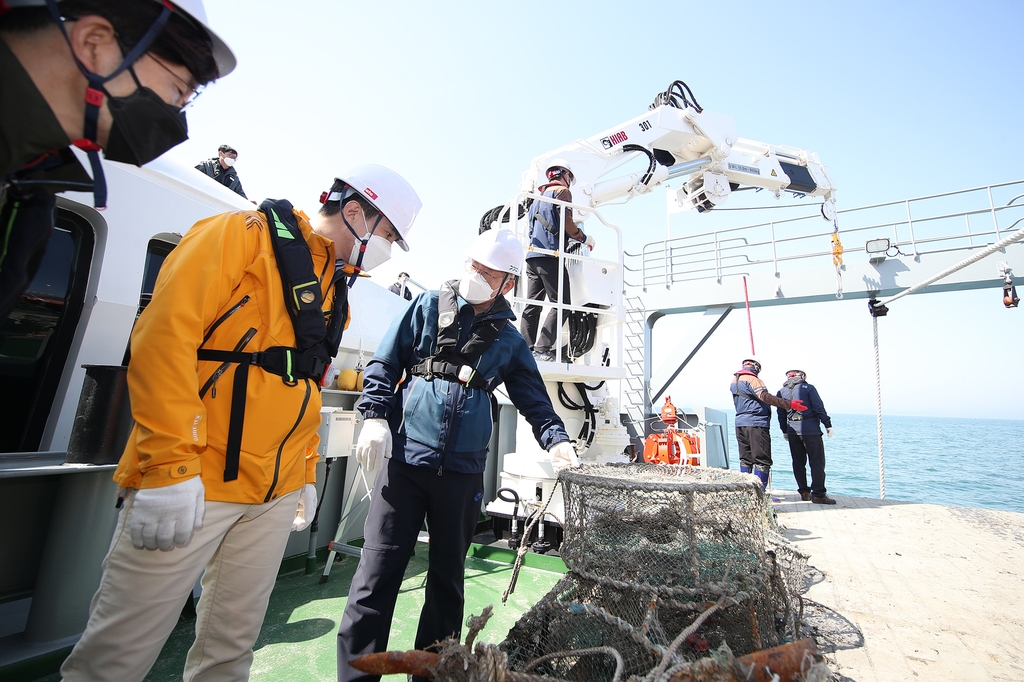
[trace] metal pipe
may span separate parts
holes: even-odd
[[[702,158],[674,165],[668,168],[668,172],[666,180],[670,180],[685,175],[689,175],[702,168],[712,163],[710,158]]]

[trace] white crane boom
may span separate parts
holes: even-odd
[[[768,189],[779,197],[783,191],[823,198],[822,215],[830,221],[835,215],[835,189],[815,152],[739,138],[734,117],[702,110],[684,83],[676,80],[665,93],[660,93],[647,112],[586,139],[580,139],[534,158],[519,187],[523,192],[533,192],[548,181],[544,172],[552,165],[568,165],[575,177],[573,203],[597,207],[609,201],[648,193],[656,186],[669,179],[686,175],[687,180],[676,196],[680,205],[701,212],[710,210],[725,201],[731,191],[743,186]],[[608,178],[610,173],[639,155],[647,156],[648,170]],[[578,223],[587,216],[579,210],[573,217]]]

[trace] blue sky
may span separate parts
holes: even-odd
[[[741,137],[817,151],[838,189],[839,206],[847,208],[1024,178],[1019,29],[1024,23],[1024,4],[1013,2],[802,3],[588,2],[296,2],[287,6],[258,0],[208,0],[209,19],[237,53],[239,66],[233,74],[208,89],[189,113],[191,140],[171,153],[195,164],[226,141],[240,151],[237,168],[250,198],[285,197],[311,212],[333,176],[367,161],[394,167],[412,183],[425,202],[406,253],[399,253],[375,274],[385,286],[400,269],[431,286],[458,274],[482,212],[512,197],[522,173],[534,156],[634,117],[676,78],[687,82],[704,108],[735,117]],[[894,414],[1024,418],[1018,399],[1024,364],[1014,357],[1024,329],[1024,310],[1004,311],[994,290],[908,297],[880,324],[884,410]],[[832,412],[873,412],[871,325],[861,300],[754,310],[754,329],[767,383],[775,389],[790,364],[803,365]],[[733,314],[672,389],[676,404],[729,407],[727,381],[748,344],[745,315]],[[631,201],[614,215],[634,250],[666,233],[663,193]],[[674,332],[684,333],[688,321],[678,320]]]

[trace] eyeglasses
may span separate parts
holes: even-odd
[[[193,86],[183,79],[159,59],[151,53],[147,53],[148,56],[170,74],[185,87],[184,92],[189,93],[184,103],[179,107],[179,111],[183,111],[191,107],[194,102],[205,89],[204,85]]]
[[[497,272],[493,271],[472,259],[467,259],[465,267],[467,271],[471,270],[478,273],[493,286],[497,286],[501,281],[505,273]]]

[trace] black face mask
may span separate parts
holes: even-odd
[[[133,93],[124,97],[107,96],[108,105],[113,121],[104,155],[109,160],[141,166],[158,157],[166,151],[188,139],[186,115],[177,107],[166,103],[152,90],[141,85],[133,70],[128,68],[138,87]]]

